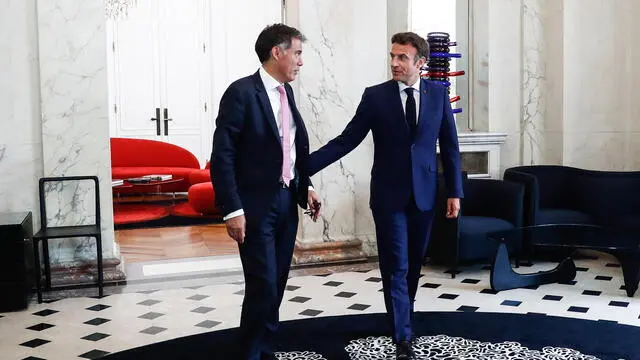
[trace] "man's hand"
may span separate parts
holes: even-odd
[[[318,215],[319,217],[321,204],[320,198],[315,191],[309,189],[308,194],[308,208],[309,210],[305,213],[309,214],[313,221],[317,221]]]
[[[460,199],[458,198],[448,198],[447,200],[447,204],[446,217],[449,218],[454,218],[458,217],[459,212],[460,208]]]
[[[225,222],[228,234],[232,238],[239,244],[243,244],[245,239],[246,231],[246,220],[244,215],[240,215],[226,220]]]

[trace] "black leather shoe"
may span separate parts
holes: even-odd
[[[407,341],[399,341],[396,345],[396,360],[416,360],[415,355],[413,351],[411,342]]]

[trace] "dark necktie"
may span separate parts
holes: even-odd
[[[414,89],[411,87],[409,87],[404,90],[407,94],[405,114],[406,114],[406,120],[408,124],[412,138],[415,135],[417,126],[416,104],[413,92]]]

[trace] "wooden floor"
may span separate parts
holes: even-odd
[[[237,244],[227,234],[224,223],[208,225],[169,227],[123,230],[116,230],[115,235],[115,241],[119,244],[121,253],[127,262],[133,262],[202,257],[221,255],[231,255],[238,254]]]

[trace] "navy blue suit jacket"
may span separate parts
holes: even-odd
[[[213,140],[210,172],[216,195],[216,206],[225,215],[242,208],[248,221],[262,219],[271,206],[280,186],[283,154],[276,121],[264,85],[258,72],[252,75],[238,80],[231,84],[225,92],[221,100]],[[309,151],[308,135],[302,119],[297,109],[290,84],[285,85],[292,116],[296,125],[296,161],[295,168],[297,183],[295,187],[297,201],[301,207],[306,208],[308,189],[310,184],[307,166]]]
[[[448,197],[463,198],[460,157],[456,127],[446,87],[421,79],[420,84],[420,101],[417,132],[414,139],[411,138],[409,126],[406,121],[398,83],[393,80],[365,89],[364,93],[355,115],[341,134],[310,155],[309,162],[309,174],[312,175],[344,156],[361,143],[371,129],[374,142],[374,159],[371,174],[370,205],[372,209],[395,211],[404,211],[413,192],[418,209],[422,211],[431,210],[434,206],[437,188],[437,154],[436,145],[438,140]]]

